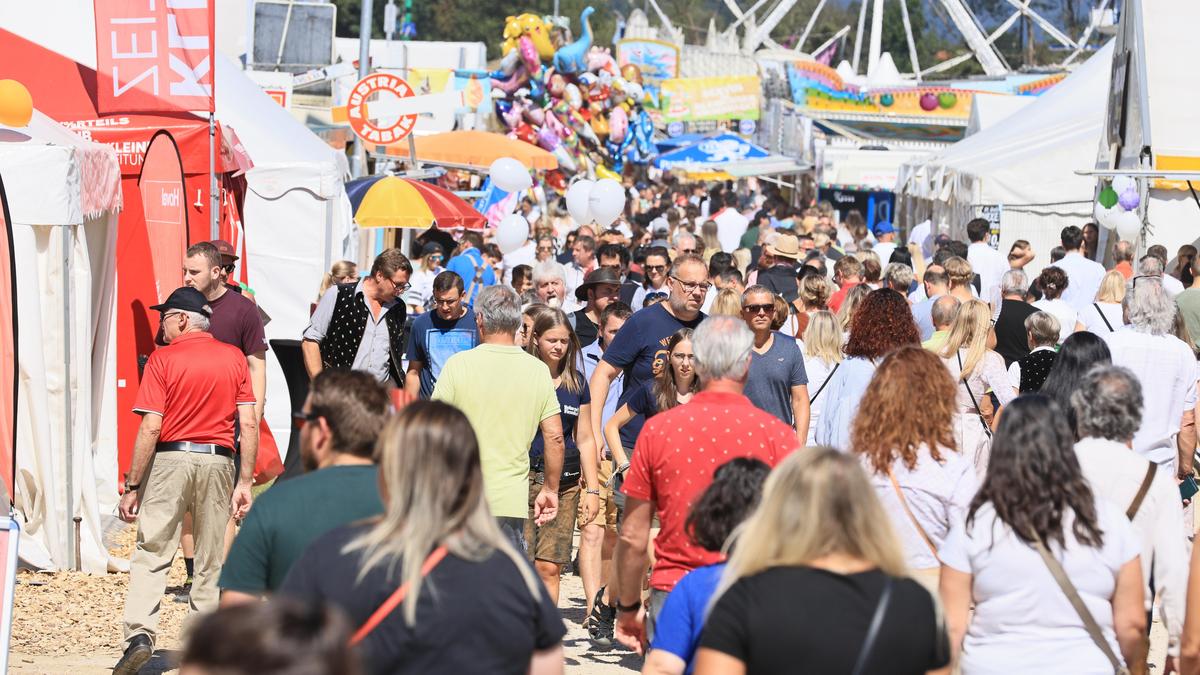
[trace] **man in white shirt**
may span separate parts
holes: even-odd
[[[741,237],[746,233],[750,220],[737,211],[738,196],[734,191],[727,191],[723,196],[724,208],[712,215],[711,219],[717,223],[718,231],[717,235],[724,252],[732,252],[739,247]]]
[[[1173,335],[1175,306],[1164,290],[1159,279],[1144,276],[1133,280],[1123,302],[1124,314],[1130,326],[1101,336],[1108,346],[1112,355],[1112,364],[1125,367],[1134,373],[1142,387],[1145,403],[1141,424],[1133,438],[1132,449],[1140,455],[1173,472],[1178,464],[1180,475],[1190,474],[1195,440],[1177,439],[1185,413],[1192,413],[1196,404],[1197,382],[1197,361],[1188,345]]]
[[[1171,298],[1174,298],[1185,290],[1185,288],[1181,281],[1175,277],[1165,272],[1168,261],[1168,256],[1166,248],[1164,246],[1156,244],[1147,248],[1147,257],[1151,257],[1157,259],[1160,263],[1158,275],[1162,278],[1163,287]],[[1146,274],[1140,271],[1141,265],[1139,262],[1139,274]]]
[[[1002,275],[1010,269],[1006,257],[987,243],[990,233],[990,224],[986,219],[977,218],[970,221],[966,227],[969,243],[966,259],[974,272],[980,276],[979,297],[986,299],[993,297],[993,290],[999,286]]]
[[[887,221],[881,221],[875,227],[874,233],[877,241],[871,250],[878,255],[881,265],[886,268],[890,261],[890,257],[897,247],[895,230],[892,224]],[[902,293],[907,295],[907,290]]]
[[[572,247],[572,262],[565,267],[565,282],[568,296],[574,296],[576,288],[583,283],[586,276],[597,267],[595,254],[596,242],[593,237],[581,235],[577,237]]]
[[[1153,580],[1153,586],[1145,596],[1146,612],[1150,612],[1156,596],[1162,599],[1162,614],[1168,633],[1168,672],[1174,670],[1169,662],[1179,656],[1179,640],[1184,618],[1188,571],[1188,553],[1185,546],[1183,509],[1173,476],[1128,448],[1141,421],[1143,405],[1142,387],[1133,373],[1122,367],[1098,366],[1085,375],[1070,399],[1081,440],[1074,446],[1079,463],[1096,496],[1126,509],[1142,549],[1141,559],[1144,583]]]
[[[1068,278],[1068,284],[1061,298],[1078,313],[1083,311],[1092,305],[1106,271],[1103,265],[1087,258],[1082,251],[1084,240],[1082,229],[1072,225],[1062,229],[1060,236],[1061,243],[1066,253],[1055,265],[1064,271]]]

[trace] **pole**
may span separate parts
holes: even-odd
[[[862,42],[867,6],[869,0],[862,0],[857,25],[853,58],[852,61],[852,69],[857,75],[859,72],[860,55],[862,50]]]
[[[216,134],[215,113],[210,111],[209,118],[210,154],[209,161],[210,183],[210,239],[215,240],[219,238],[219,206],[220,196],[217,179],[215,158],[216,154],[215,145]]]
[[[359,34],[360,43],[358,76],[360,80],[369,73],[370,59],[370,41],[372,33],[372,22],[373,0],[361,0],[361,8]],[[356,136],[354,143],[354,154],[357,161],[352,166],[356,169],[355,177],[368,176],[367,165],[367,150],[364,141]]]
[[[75,464],[73,456],[73,439],[72,370],[72,341],[73,337],[71,323],[71,261],[72,225],[63,225],[62,230],[63,292],[63,306],[64,374],[63,388],[64,408],[64,424],[63,447],[66,478],[66,509],[67,520],[64,533],[67,541],[67,557],[62,567],[72,567],[78,554],[75,539],[71,532],[76,511],[75,490]]]
[[[884,0],[874,0],[871,23],[871,31],[869,43],[868,62],[866,74],[869,76],[874,72],[879,62],[881,55],[881,48],[883,24],[883,8]]]

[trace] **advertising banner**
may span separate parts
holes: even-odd
[[[746,119],[758,120],[760,114],[761,94],[760,78],[756,76],[736,76],[730,77],[686,78],[663,80],[661,92],[661,107],[664,122],[684,121]]]
[[[150,263],[153,270],[158,302],[163,302],[168,295],[183,284],[182,265],[188,244],[187,227],[187,200],[182,163],[178,148],[170,133],[161,130],[152,138],[146,151],[138,184],[150,247]]]
[[[662,80],[678,78],[680,54],[678,47],[670,43],[647,39],[623,39],[616,44],[616,58],[618,66],[622,68],[628,65],[637,66],[643,79]]]

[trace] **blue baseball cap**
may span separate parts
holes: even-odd
[[[889,234],[895,232],[895,230],[891,223],[887,221],[881,221],[875,225],[874,232],[875,235]]]

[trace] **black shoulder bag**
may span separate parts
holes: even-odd
[[[968,382],[968,378],[962,376],[963,362],[962,364],[961,352],[956,352],[957,357],[960,369],[960,377],[963,384],[966,388],[973,404],[977,415],[986,434],[990,439],[992,436],[992,431],[983,415],[977,400]]]
[[[883,622],[884,617],[888,608],[893,585],[893,580],[891,576],[885,574],[885,583],[865,638],[851,675],[862,675],[871,655]]]
[[[810,404],[814,402],[818,398],[820,394],[828,384],[840,366],[840,362],[834,365],[834,367],[817,391],[810,399]]]

